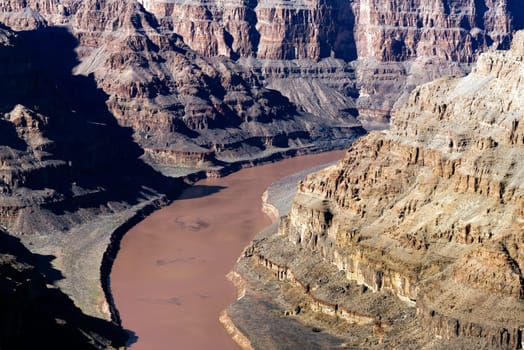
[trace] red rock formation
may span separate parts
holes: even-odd
[[[522,25],[516,22],[520,16],[516,7],[507,0],[502,2],[465,0],[456,2],[447,0],[431,2],[420,0],[414,2],[361,0],[352,2],[301,1],[283,2],[273,1],[245,2],[218,0],[202,3],[197,1],[187,2],[163,2],[151,0],[142,2],[145,8],[163,20],[169,22],[174,31],[182,36],[189,46],[206,56],[223,55],[232,57],[241,56],[275,60],[284,59],[318,59],[328,57],[350,59],[368,57],[374,57],[382,61],[403,61],[422,56],[435,56],[442,59],[471,63],[475,57],[493,43],[500,44],[508,40],[512,29]]]
[[[497,1],[451,0],[429,1],[388,1],[362,0],[350,2],[336,1],[274,1],[244,2],[219,0],[204,2],[163,2],[151,0],[143,2],[144,7],[181,36],[189,46],[205,56],[250,57],[265,61],[273,61],[299,59],[298,66],[312,66],[307,60],[318,60],[333,57],[348,61],[360,58],[349,70],[356,69],[357,77],[347,74],[342,79],[356,79],[360,94],[357,104],[364,119],[386,121],[397,100],[404,102],[407,95],[415,86],[446,74],[461,75],[468,71],[468,65],[490,46],[503,47],[508,44],[512,31],[522,27],[522,10],[511,0]],[[262,76],[275,88],[308,111],[327,109],[341,100],[332,93],[333,86],[316,78],[315,74],[301,74],[300,78],[317,85],[316,94],[304,92],[305,98],[297,99],[294,95],[295,74],[281,78],[273,85],[276,77],[267,71]],[[332,61],[316,66],[315,71],[327,75],[339,66]],[[344,86],[335,86],[337,93],[350,100],[354,97],[353,91],[346,90]],[[328,103],[320,102],[311,110],[311,103],[319,93],[328,97]],[[341,76],[339,72],[329,78],[337,82]],[[336,113],[345,114],[339,108]],[[462,68],[457,63],[466,64]],[[247,67],[253,64],[251,59]]]

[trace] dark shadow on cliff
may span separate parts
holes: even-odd
[[[49,150],[53,158],[64,160],[69,164],[69,174],[65,174],[64,178],[54,179],[51,186],[70,198],[74,197],[71,184],[90,190],[105,189],[102,196],[97,196],[95,202],[86,204],[96,206],[108,201],[125,201],[133,204],[139,200],[144,185],[158,192],[167,194],[176,192],[179,181],[163,176],[139,159],[143,151],[133,140],[131,128],[121,127],[105,105],[109,96],[99,89],[93,76],[73,75],[72,70],[79,63],[75,50],[78,45],[77,39],[63,27],[51,27],[30,31],[18,32],[13,46],[0,46],[1,75],[5,78],[0,80],[0,113],[10,112],[17,103],[49,118],[43,131],[43,135],[54,142],[54,148]],[[74,200],[69,204],[68,210],[74,210]],[[38,189],[39,184],[33,184],[32,189]],[[60,211],[56,206],[53,210]]]
[[[228,187],[222,186],[218,186],[198,185],[194,185],[185,190],[177,199],[180,200],[194,199],[208,196],[219,192]]]
[[[12,254],[16,256],[17,261],[27,264],[36,266],[40,274],[45,278],[46,282],[51,284],[63,278],[63,276],[61,272],[53,267],[51,262],[56,258],[51,255],[45,255],[33,254],[22,244],[18,238],[9,235],[1,231],[0,232],[0,256],[6,254]]]
[[[253,52],[256,56],[260,42],[261,36],[257,29],[255,25],[258,21],[257,15],[255,10],[258,5],[259,0],[247,0],[246,21],[251,24],[249,28],[249,32],[248,32],[251,45],[252,45]]]
[[[512,30],[519,30],[524,28],[524,8],[523,4],[521,0],[508,0],[507,7],[511,16],[512,21],[511,22]]]
[[[16,150],[26,150],[27,146],[24,140],[20,139],[13,125],[5,120],[0,119],[0,132],[1,138],[0,145],[5,145]]]
[[[336,19],[340,26],[337,32],[333,32],[331,35],[330,41],[334,50],[335,58],[340,58],[348,61],[352,61],[358,59],[354,34],[355,20],[355,16],[351,7],[346,1],[337,0],[334,4],[334,11],[333,15],[337,17]],[[321,56],[329,57],[329,52]]]
[[[49,271],[56,271],[51,265],[48,256],[41,260],[38,255],[33,254],[22,245],[18,239],[0,231],[0,349],[96,349],[105,348],[109,345],[116,347],[124,346],[129,337],[127,333],[115,324],[104,320],[88,316],[82,313],[64,293],[58,289],[45,285],[51,282],[48,278]]]
[[[474,1],[475,7],[475,17],[474,21],[475,21],[474,25],[479,28],[481,29],[485,29],[484,20],[485,22],[484,17],[486,13],[489,9],[486,5],[485,1],[483,0],[476,0]],[[465,29],[469,30],[472,28],[466,28]]]

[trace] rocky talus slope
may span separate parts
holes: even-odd
[[[293,322],[297,319],[306,320],[347,346],[374,348],[445,348],[521,349],[524,340],[524,128],[522,96],[524,92],[524,32],[517,32],[509,51],[494,51],[482,54],[472,72],[464,78],[443,78],[415,89],[404,106],[394,114],[390,131],[374,132],[354,143],[343,160],[336,165],[310,176],[300,184],[289,215],[283,218],[277,233],[256,241],[247,249],[236,270],[244,279],[245,296],[230,308],[231,318],[253,343],[259,341],[248,316],[242,311],[243,298],[254,299],[254,305],[261,305],[265,295],[272,295],[271,303]],[[274,288],[257,289],[262,278]],[[286,348],[286,342],[273,339],[276,348]]]

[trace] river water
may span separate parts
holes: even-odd
[[[276,163],[245,169],[223,178],[202,180],[184,191],[181,196],[169,206],[154,213],[138,224],[125,235],[113,266],[111,277],[111,289],[124,327],[134,332],[137,338],[131,346],[133,350],[146,349],[151,350],[174,349],[192,350],[197,349],[213,350],[238,349],[218,320],[219,314],[236,298],[236,292],[232,284],[225,278],[243,249],[260,230],[272,222],[261,210],[262,206],[261,196],[268,186],[274,181],[294,173],[342,158],[344,152],[338,151],[287,159]]]

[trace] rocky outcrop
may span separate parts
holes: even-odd
[[[412,2],[398,1],[381,2],[372,0],[364,0],[356,3],[354,7],[356,21],[355,33],[359,57],[374,57],[383,61],[401,61],[416,57],[427,56],[433,56],[450,61],[461,62],[472,62],[478,53],[483,51],[493,44],[498,45],[507,42],[512,29],[519,28],[523,25],[514,20],[512,16],[519,16],[519,11],[512,13],[517,9],[511,5],[511,1],[475,1],[471,0],[461,1],[416,1]]]
[[[83,208],[96,208],[95,213],[110,200],[121,201],[137,197],[147,183],[159,192],[168,192],[175,189],[176,181],[165,179],[138,159],[142,152],[131,137],[130,132],[118,125],[110,115],[103,99],[92,78],[73,76],[70,71],[75,63],[73,48],[75,39],[64,29],[45,29],[15,33],[3,28],[6,34],[4,44],[0,49],[0,56],[3,63],[0,67],[1,89],[4,93],[0,98],[0,128],[2,135],[0,147],[0,223],[14,233],[29,233],[62,231],[90,217],[86,211],[75,218],[62,215],[64,210],[74,213]],[[114,191],[113,184],[119,182],[119,189]],[[134,176],[125,175],[130,170]]]
[[[481,55],[471,74],[463,78],[443,78],[415,89],[404,106],[394,114],[390,131],[374,132],[354,143],[343,160],[337,165],[312,175],[300,184],[290,214],[283,218],[277,235],[257,241],[245,252],[245,259],[274,270],[278,278],[301,284],[302,291],[313,295],[320,304],[315,312],[337,315],[342,306],[356,312],[369,314],[375,317],[388,315],[388,307],[381,311],[353,301],[357,296],[348,297],[343,288],[337,289],[334,285],[354,282],[375,293],[391,292],[391,297],[404,301],[408,310],[417,310],[410,317],[393,324],[389,316],[381,318],[382,332],[373,333],[381,347],[401,346],[439,348],[443,346],[509,349],[521,349],[524,329],[524,240],[524,189],[523,185],[524,135],[520,97],[523,92],[524,32],[517,32],[510,51],[494,51]],[[410,330],[416,329],[419,335],[412,340]]]
[[[351,8],[343,1],[323,2],[292,1],[250,1],[220,0],[203,3],[198,1],[177,1],[169,2],[145,0],[141,2],[147,10],[169,25],[170,29],[180,34],[191,48],[206,56],[225,55],[233,58],[242,57],[256,57],[262,59],[280,60],[299,59],[318,59],[328,57],[351,59],[355,58],[355,50],[353,38],[353,14]]]

